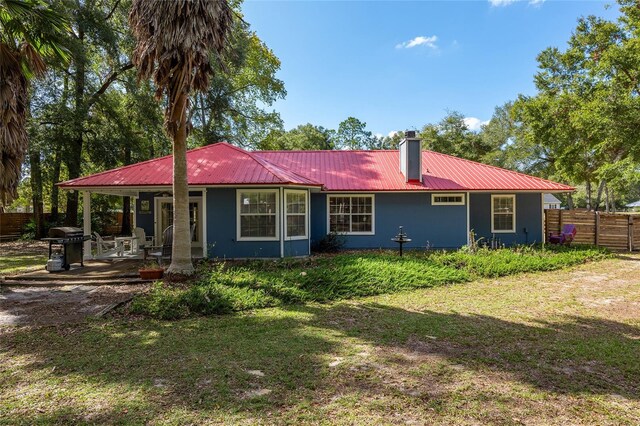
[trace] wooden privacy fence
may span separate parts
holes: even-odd
[[[33,213],[0,213],[0,240],[6,240],[15,239],[19,237],[23,231],[26,224],[27,224],[34,218]],[[122,220],[123,216],[122,212],[114,212],[112,219],[113,225],[106,226],[105,229],[97,230],[107,235],[118,235],[121,230]],[[49,219],[51,213],[45,213],[45,220]],[[131,223],[133,223],[133,214],[131,214]]]
[[[24,227],[33,217],[33,213],[0,213],[0,239],[13,239],[19,237]]]
[[[564,224],[575,224],[577,231],[574,241],[579,244],[591,244],[615,250],[640,250],[640,215],[604,213],[599,212],[575,210],[552,210],[545,210],[545,233],[559,233]]]

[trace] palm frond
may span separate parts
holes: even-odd
[[[227,42],[234,19],[233,13],[226,0],[134,0],[129,19],[137,44],[131,59],[138,69],[138,79],[152,78],[157,88],[156,97],[166,94],[168,98],[168,107],[165,114],[165,125],[169,134],[173,136],[179,121],[186,119],[184,112],[176,114],[176,99],[193,91],[203,91],[208,87],[213,69],[211,62],[212,57],[219,58],[226,54]]]
[[[28,81],[21,69],[20,53],[6,44],[0,43],[0,174],[0,203],[6,205],[17,197],[17,188],[21,173],[21,167],[27,148],[27,133],[25,128]]]
[[[28,145],[26,121],[28,102],[28,84],[30,78],[41,76],[45,71],[45,58],[55,58],[66,61],[69,56],[61,41],[71,29],[63,16],[55,12],[48,4],[41,0],[0,0],[0,204],[5,205],[17,197],[17,189],[21,174],[21,168]]]
[[[0,41],[13,45],[17,48],[23,42],[30,44],[40,55],[50,59],[54,58],[66,62],[69,58],[69,54],[63,43],[63,39],[71,31],[69,23],[63,15],[55,11],[46,3],[41,0],[0,0]]]

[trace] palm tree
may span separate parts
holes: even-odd
[[[59,59],[66,60],[68,56],[60,42],[63,34],[69,31],[68,25],[63,17],[52,10],[50,5],[40,0],[0,0],[0,206],[9,204],[18,196],[17,189],[21,174],[21,168],[28,146],[26,123],[28,108],[28,85],[31,78],[40,76],[45,72],[47,60]]]
[[[165,129],[173,141],[173,199],[174,207],[172,260],[167,272],[169,278],[176,279],[193,274],[194,270],[191,260],[191,242],[189,228],[188,186],[186,167],[186,141],[190,125],[188,117],[189,95],[194,91],[205,91],[208,87],[213,68],[211,62],[212,53],[219,61],[224,54],[233,20],[232,12],[226,0],[133,0],[129,21],[137,42],[132,59],[138,70],[138,79],[153,78],[156,88],[156,97],[160,99],[165,92],[168,98],[165,113]]]

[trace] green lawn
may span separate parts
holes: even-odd
[[[33,267],[44,267],[47,261],[47,254],[27,254],[23,255],[17,254],[9,256],[0,256],[0,276],[17,272]]]
[[[610,256],[606,251],[588,247],[556,247],[542,249],[530,247],[513,249],[491,250],[483,249],[473,253],[462,250],[450,252],[436,251],[430,252],[412,251],[400,258],[395,251],[349,252],[332,255],[315,256],[307,259],[290,259],[271,261],[217,262],[199,267],[200,278],[195,284],[184,287],[159,283],[147,294],[136,299],[131,307],[133,312],[163,319],[174,319],[197,315],[219,314],[267,307],[347,299],[471,281],[478,278],[502,276],[525,272],[552,270]]]
[[[348,301],[262,309],[240,314],[193,318],[171,322],[148,319],[113,318],[75,325],[28,329],[0,329],[0,424],[309,424],[594,424],[640,424],[640,287],[638,283],[640,256],[635,255],[589,263],[559,271],[480,279],[469,283],[414,290]]]
[[[0,276],[19,272],[26,269],[38,267],[43,268],[48,258],[48,246],[45,242],[37,241],[19,241],[0,242]]]

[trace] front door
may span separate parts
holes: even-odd
[[[173,225],[173,198],[165,197],[160,198],[156,198],[156,219],[155,234],[161,238],[163,231],[169,226]],[[190,197],[189,202],[189,216],[190,224],[195,226],[195,231],[192,240],[192,247],[202,247],[201,207],[202,201],[200,197]],[[161,244],[162,240],[157,242]]]

